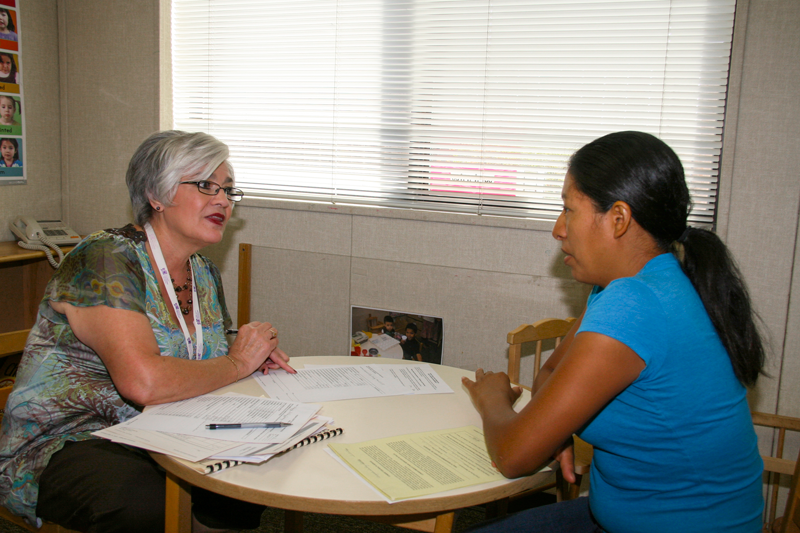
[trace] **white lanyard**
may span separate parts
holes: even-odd
[[[152,227],[149,222],[144,225],[155,261],[165,286],[176,316],[181,327],[185,340],[190,358],[195,351],[195,359],[200,360],[203,354],[203,334],[199,308],[199,302],[193,272],[190,261],[190,274],[192,281],[192,290],[193,316],[195,327],[195,333],[197,342],[195,347],[193,343],[181,310],[177,298],[158,240]]]

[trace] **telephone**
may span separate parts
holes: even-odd
[[[10,226],[11,231],[20,239],[19,246],[24,248],[44,251],[53,267],[57,268],[64,256],[58,245],[73,245],[78,243],[82,237],[62,222],[57,220],[43,221],[37,221],[31,217],[19,216]],[[57,252],[59,259],[57,263],[52,255],[51,249]]]

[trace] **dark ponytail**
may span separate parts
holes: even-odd
[[[691,203],[681,161],[671,148],[654,136],[640,132],[629,131],[609,134],[588,144],[576,152],[570,160],[569,171],[577,188],[592,200],[599,212],[607,212],[616,201],[624,201],[630,206],[633,217],[640,226],[652,236],[660,249],[665,252],[671,251],[679,260],[683,270],[697,291],[712,322],[730,358],[736,378],[745,386],[754,386],[765,364],[765,352],[747,290],[740,273],[725,244],[711,231],[686,226]]]
[[[675,245],[677,255],[684,257],[681,263],[683,270],[697,291],[731,359],[735,373],[740,382],[747,386],[754,386],[763,368],[765,361],[765,354],[761,338],[754,320],[754,314],[748,292],[738,268],[725,245],[715,233],[704,229],[690,228],[683,240]]]

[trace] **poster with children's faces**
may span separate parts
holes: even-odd
[[[18,0],[0,0],[0,184],[26,184],[24,156],[25,132],[23,106],[24,100],[21,63],[20,26],[18,7]]]
[[[437,364],[442,364],[443,342],[443,318],[414,313],[392,310],[351,306],[350,341],[350,356],[390,358]]]

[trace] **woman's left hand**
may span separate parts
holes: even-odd
[[[467,390],[473,403],[480,414],[493,411],[502,406],[511,407],[523,392],[520,386],[512,386],[506,373],[502,372],[496,373],[489,371],[484,372],[480,367],[476,372],[475,382],[466,377],[462,377],[462,382]]]

